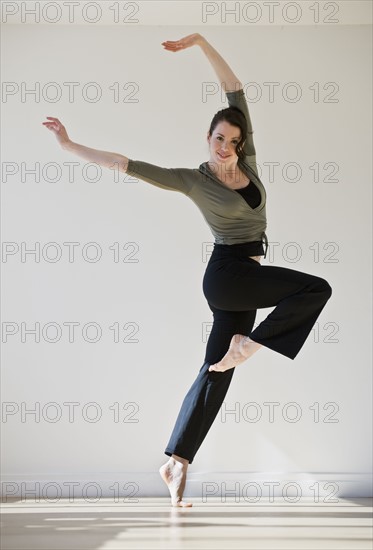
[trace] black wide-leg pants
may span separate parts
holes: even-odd
[[[213,315],[214,322],[207,344],[204,362],[196,379],[185,396],[169,441],[164,453],[169,456],[174,454],[187,459],[191,464],[196,453],[207,434],[222,404],[230,384],[235,368],[222,372],[209,372],[209,366],[220,361],[227,351],[234,333],[248,336],[253,340],[293,360],[299,352],[321,312],[332,293],[331,287],[325,279],[296,270],[280,267],[263,265],[250,257],[250,242],[241,245],[215,245],[203,278],[203,291]],[[257,309],[275,307],[274,310],[253,330]]]

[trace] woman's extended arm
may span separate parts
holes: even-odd
[[[126,172],[128,163],[128,158],[118,153],[99,150],[87,147],[71,141],[62,148],[77,155],[93,163],[95,163],[101,166],[122,172]]]
[[[42,124],[54,132],[57,139],[63,149],[76,154],[81,157],[91,162],[95,163],[104,167],[121,171],[150,183],[160,188],[168,190],[178,191],[186,195],[189,194],[193,186],[193,181],[189,178],[183,178],[183,173],[188,173],[189,169],[166,168],[143,161],[131,159],[121,154],[103,151],[86,147],[73,142],[70,139],[65,128],[57,118],[51,117],[46,117],[50,120]]]
[[[166,50],[176,52],[195,45],[200,46],[202,50],[209,60],[218,77],[225,92],[230,92],[239,90],[243,88],[242,84],[227,63],[222,57],[200,33],[194,33],[183,38],[177,41],[166,41],[162,43]]]
[[[123,155],[116,153],[103,151],[91,148],[72,142],[68,136],[67,131],[58,118],[50,117],[46,117],[51,121],[42,123],[44,125],[55,133],[56,138],[63,149],[73,153],[89,161],[97,164],[106,168],[115,169],[125,173],[128,165],[128,158]]]

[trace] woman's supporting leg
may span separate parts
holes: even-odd
[[[200,369],[199,373],[184,399],[165,453],[171,457],[158,471],[170,490],[172,506],[183,507],[192,505],[184,501],[182,497],[186,481],[188,462],[192,463],[195,455],[211,426],[220,408],[229,387],[233,374],[234,369],[230,369],[227,373],[218,374],[208,371],[209,364],[218,361],[224,354],[228,348],[232,335],[238,331],[247,334],[251,331],[255,321],[256,311],[244,312],[230,312],[218,310],[209,304],[210,308],[213,312],[214,322],[208,339],[204,363]]]
[[[186,395],[181,406],[172,434],[164,453],[170,456],[174,454],[186,459],[192,464],[195,455],[211,426],[221,406],[230,384],[235,369],[231,369],[225,373],[208,372],[209,365],[218,361],[222,358],[228,349],[232,337],[236,332],[248,335],[252,329],[256,315],[256,311],[240,312],[222,311],[209,304],[210,308],[213,312],[214,321],[207,345],[204,363],[200,369],[199,373]]]

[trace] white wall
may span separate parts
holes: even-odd
[[[173,54],[164,50],[160,43],[200,31],[224,57],[247,88],[258,160],[267,194],[268,235],[271,255],[262,263],[292,268],[327,278],[334,292],[298,357],[293,361],[265,348],[237,369],[222,409],[191,466],[186,495],[200,496],[202,483],[214,479],[220,492],[221,482],[248,479],[298,481],[306,494],[312,495],[311,482],[319,481],[322,493],[330,481],[339,495],[368,496],[371,465],[371,156],[371,31],[364,1],[349,22],[340,1],[340,23],[303,21],[291,24],[277,16],[274,26],[264,19],[256,24],[212,19],[204,24],[193,15],[193,26],[182,26],[170,7],[157,4],[164,18],[151,24],[55,24],[10,19],[3,27],[2,165],[3,169],[2,207],[3,273],[2,312],[3,342],[2,391],[2,468],[5,494],[21,494],[21,481],[36,482],[96,481],[108,496],[115,481],[135,483],[136,495],[166,495],[156,470],[167,458],[164,451],[183,398],[201,367],[212,316],[202,292],[202,278],[207,262],[202,250],[214,240],[197,207],[182,194],[164,191],[141,181],[133,183],[123,173],[117,183],[112,171],[103,169],[95,183],[92,166],[84,177],[85,161],[60,149],[54,136],[42,124],[46,116],[59,117],[74,142],[168,167],[197,167],[209,157],[205,137],[212,115],[227,104],[218,93],[202,101],[203,85],[219,81],[201,50],[196,48]],[[290,422],[281,415],[293,401],[302,415],[298,422]],[[96,343],[87,342],[96,332],[90,328],[85,338],[83,326],[92,322],[100,327],[101,335]],[[89,422],[82,413],[94,414],[89,402],[95,402],[103,415],[97,422]],[[134,104],[125,100],[124,85],[135,82]],[[32,334],[22,335],[22,327],[31,328],[40,323],[40,342]],[[44,251],[37,262],[33,254],[22,255],[21,248],[34,249],[37,245]],[[87,261],[95,252],[85,244],[94,242],[103,255],[95,262]],[[248,420],[255,410],[247,404],[256,403],[263,416],[256,423]],[[37,421],[32,414],[20,415],[22,408],[44,410]],[[269,401],[278,403],[273,423],[268,420]],[[294,87],[285,92],[288,83],[295,83],[302,97],[292,103]],[[88,100],[93,91],[92,82],[103,93],[95,103]],[[73,422],[69,422],[67,403],[77,403]],[[40,96],[22,94],[21,89],[40,87]],[[69,343],[68,322],[76,322],[74,341]],[[301,174],[297,182],[288,181],[296,174],[288,163],[296,163]],[[77,243],[73,261],[69,261],[67,243]],[[75,97],[69,99],[67,83],[76,82]],[[56,410],[46,404],[56,403],[63,416],[52,423]],[[55,323],[61,332],[59,341],[51,343],[57,332],[47,323]],[[258,310],[257,325],[272,309]],[[113,404],[119,404],[120,422],[114,421]],[[52,81],[62,96],[52,101]],[[274,101],[269,100],[269,83],[275,83]],[[120,101],[114,101],[113,87],[120,86]],[[268,163],[278,163],[272,180]],[[255,103],[253,82],[262,95]],[[68,163],[77,163],[69,181]],[[62,255],[58,262],[51,261],[58,248]],[[61,176],[53,182],[56,173],[50,163],[55,163]],[[119,247],[119,261],[114,261],[114,247]],[[39,176],[23,172],[36,168]],[[121,342],[115,342],[117,324]],[[313,167],[319,166],[319,182]],[[313,416],[319,407],[319,422]]]

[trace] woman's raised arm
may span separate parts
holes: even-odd
[[[168,41],[161,43],[166,49],[173,52],[180,51],[192,46],[200,46],[202,50],[208,58],[220,81],[220,83],[227,96],[229,106],[233,106],[237,107],[244,113],[247,123],[247,133],[243,149],[246,156],[246,162],[258,173],[256,162],[256,152],[253,139],[253,131],[251,119],[245,94],[243,89],[243,85],[223,58],[208,42],[203,36],[198,33],[194,33],[183,38],[177,41]]]
[[[72,142],[69,137],[65,128],[58,118],[52,117],[46,117],[50,121],[41,123],[49,129],[53,131],[59,143],[63,149],[73,153],[93,163],[95,163],[106,168],[115,169],[126,173],[129,159],[125,156],[117,153],[103,151],[91,148]]]
[[[216,73],[225,92],[232,92],[243,88],[242,84],[229,66],[222,57],[201,34],[195,32],[194,34],[188,35],[177,41],[166,41],[162,43],[165,49],[173,52],[177,52],[195,45],[200,47],[207,57]]]

